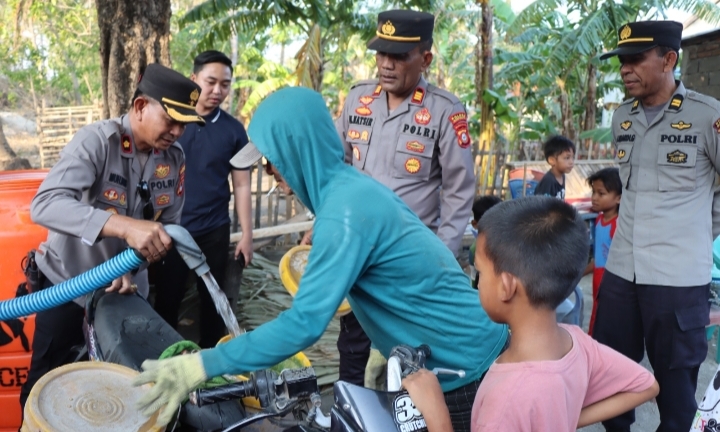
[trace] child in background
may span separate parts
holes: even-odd
[[[603,276],[612,238],[615,232],[622,191],[622,185],[618,168],[605,168],[593,174],[588,178],[588,182],[592,189],[592,211],[599,213],[596,222],[594,240],[594,258],[587,266],[584,275],[593,273],[593,304],[588,334],[592,335],[597,307],[598,289]]]
[[[473,219],[471,223],[472,227],[477,230],[479,220],[480,220],[486,211],[502,201],[499,197],[492,195],[487,195],[476,198],[472,207]],[[474,259],[476,247],[476,243],[474,241],[469,249],[469,262],[474,264]],[[476,275],[472,286],[477,289],[478,276],[476,271]]]
[[[659,388],[652,374],[641,366],[608,347],[598,343],[576,326],[555,323],[555,307],[569,295],[580,278],[588,257],[586,226],[573,207],[558,200],[545,197],[528,197],[501,203],[487,212],[480,221],[475,262],[480,275],[479,294],[482,306],[493,321],[508,324],[513,332],[509,345],[489,369],[480,386],[474,402],[471,428],[472,432],[521,431],[573,432],[578,428],[614,417],[649,400],[658,394]],[[447,432],[452,430],[437,378],[429,371],[422,371],[408,376],[403,382],[417,408],[424,416],[430,432]]]
[[[553,136],[546,141],[543,145],[544,154],[547,162],[552,167],[541,180],[535,189],[534,196],[548,196],[557,198],[563,200],[565,199],[565,175],[572,171],[574,164],[574,158],[576,149],[574,143],[566,137],[560,136]]]

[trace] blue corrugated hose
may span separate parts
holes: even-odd
[[[7,320],[24,316],[58,306],[109,284],[117,278],[140,266],[144,262],[144,258],[136,251],[132,249],[128,249],[104,263],[75,277],[49,288],[20,297],[0,302],[0,320]]]

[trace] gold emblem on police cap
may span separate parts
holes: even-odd
[[[621,40],[625,40],[629,38],[631,35],[632,31],[629,25],[625,25],[620,32],[620,38]]]
[[[386,23],[381,26],[381,30],[383,34],[390,36],[394,34],[396,30],[393,24],[388,20]]]
[[[191,92],[190,97],[190,105],[195,106],[196,103],[199,97],[199,93],[197,89],[195,89]]]

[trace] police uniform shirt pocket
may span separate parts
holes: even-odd
[[[434,150],[434,140],[410,134],[400,134],[396,147],[394,158],[394,178],[400,178],[415,179],[419,181],[425,181],[429,178]]]
[[[346,134],[346,141],[350,146],[352,150],[352,161],[354,166],[360,169],[364,168],[368,150],[369,150],[369,143],[372,132],[372,128],[351,124]]]
[[[114,214],[127,215],[127,189],[119,185],[108,182],[104,182],[102,188],[99,193],[95,198],[94,207]]]
[[[696,186],[697,173],[695,168],[698,151],[697,145],[677,144],[659,144],[658,149],[657,161],[658,165],[658,185],[659,191],[685,191],[694,190]]]

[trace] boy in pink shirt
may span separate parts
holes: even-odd
[[[572,207],[559,200],[547,197],[528,197],[501,203],[487,212],[479,223],[475,262],[480,278],[479,285],[480,301],[492,321],[508,324],[512,332],[509,346],[489,369],[475,398],[472,416],[472,431],[534,431],[573,432],[578,428],[610,418],[627,411],[653,398],[660,389],[651,373],[631,360],[592,339],[576,327],[556,323],[555,308],[573,291],[587,262],[587,227]],[[429,432],[450,432],[452,428],[437,380],[431,372],[421,371],[406,378],[403,382],[418,410],[424,415]]]

